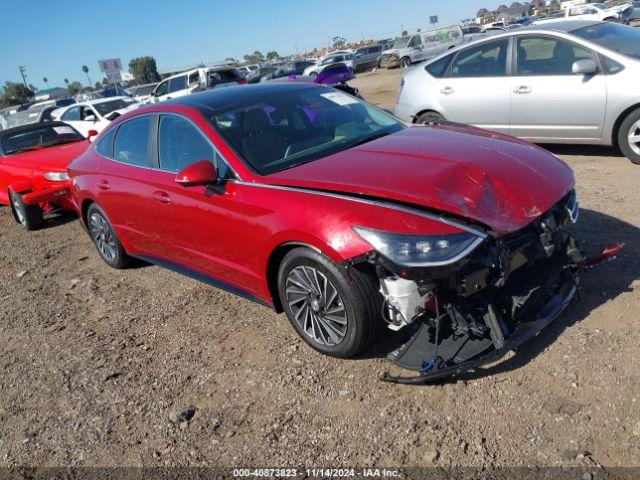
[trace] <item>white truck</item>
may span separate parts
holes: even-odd
[[[605,21],[624,23],[628,23],[628,18],[632,9],[630,3],[613,6],[608,6],[602,3],[586,3],[566,8],[564,16],[559,16],[551,18],[543,18],[533,22],[534,25],[545,25],[549,23],[570,20],[582,20]]]

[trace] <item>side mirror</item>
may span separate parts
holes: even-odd
[[[598,66],[593,60],[587,59],[585,60],[581,60],[577,61],[572,64],[572,74],[592,75],[598,73]]]
[[[213,184],[217,183],[218,179],[216,168],[211,161],[204,160],[198,161],[187,166],[178,172],[175,181],[179,184],[185,187],[189,186],[193,186]]]
[[[87,135],[87,139],[89,139],[98,135],[99,132],[97,130],[93,129],[92,129],[88,131]]]

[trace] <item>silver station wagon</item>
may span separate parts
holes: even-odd
[[[617,145],[632,162],[640,164],[640,29],[609,22],[568,21],[546,26],[524,28],[464,45],[408,70],[401,81],[394,113],[405,122],[424,123],[445,120],[470,124],[520,137],[536,143]]]

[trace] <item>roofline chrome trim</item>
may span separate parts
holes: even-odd
[[[376,206],[393,210],[404,213],[418,216],[445,224],[459,229],[475,235],[484,240],[489,236],[486,233],[450,219],[426,212],[416,209],[399,205],[389,202],[367,199],[349,195],[322,191],[298,187],[292,187],[236,180],[235,183],[248,186],[267,188],[286,191],[299,192],[340,199],[368,205]]]

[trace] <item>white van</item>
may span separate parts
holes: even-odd
[[[171,76],[159,83],[150,95],[149,103],[156,103],[191,94],[192,93],[224,85],[227,86],[246,83],[246,81],[236,69],[231,67],[213,67],[211,68],[198,68]]]
[[[451,26],[414,34],[408,36],[397,38],[391,48],[383,52],[380,61],[380,66],[385,68],[402,67],[407,67],[414,63],[429,59],[464,42],[464,37],[462,29],[460,25],[453,25]]]

